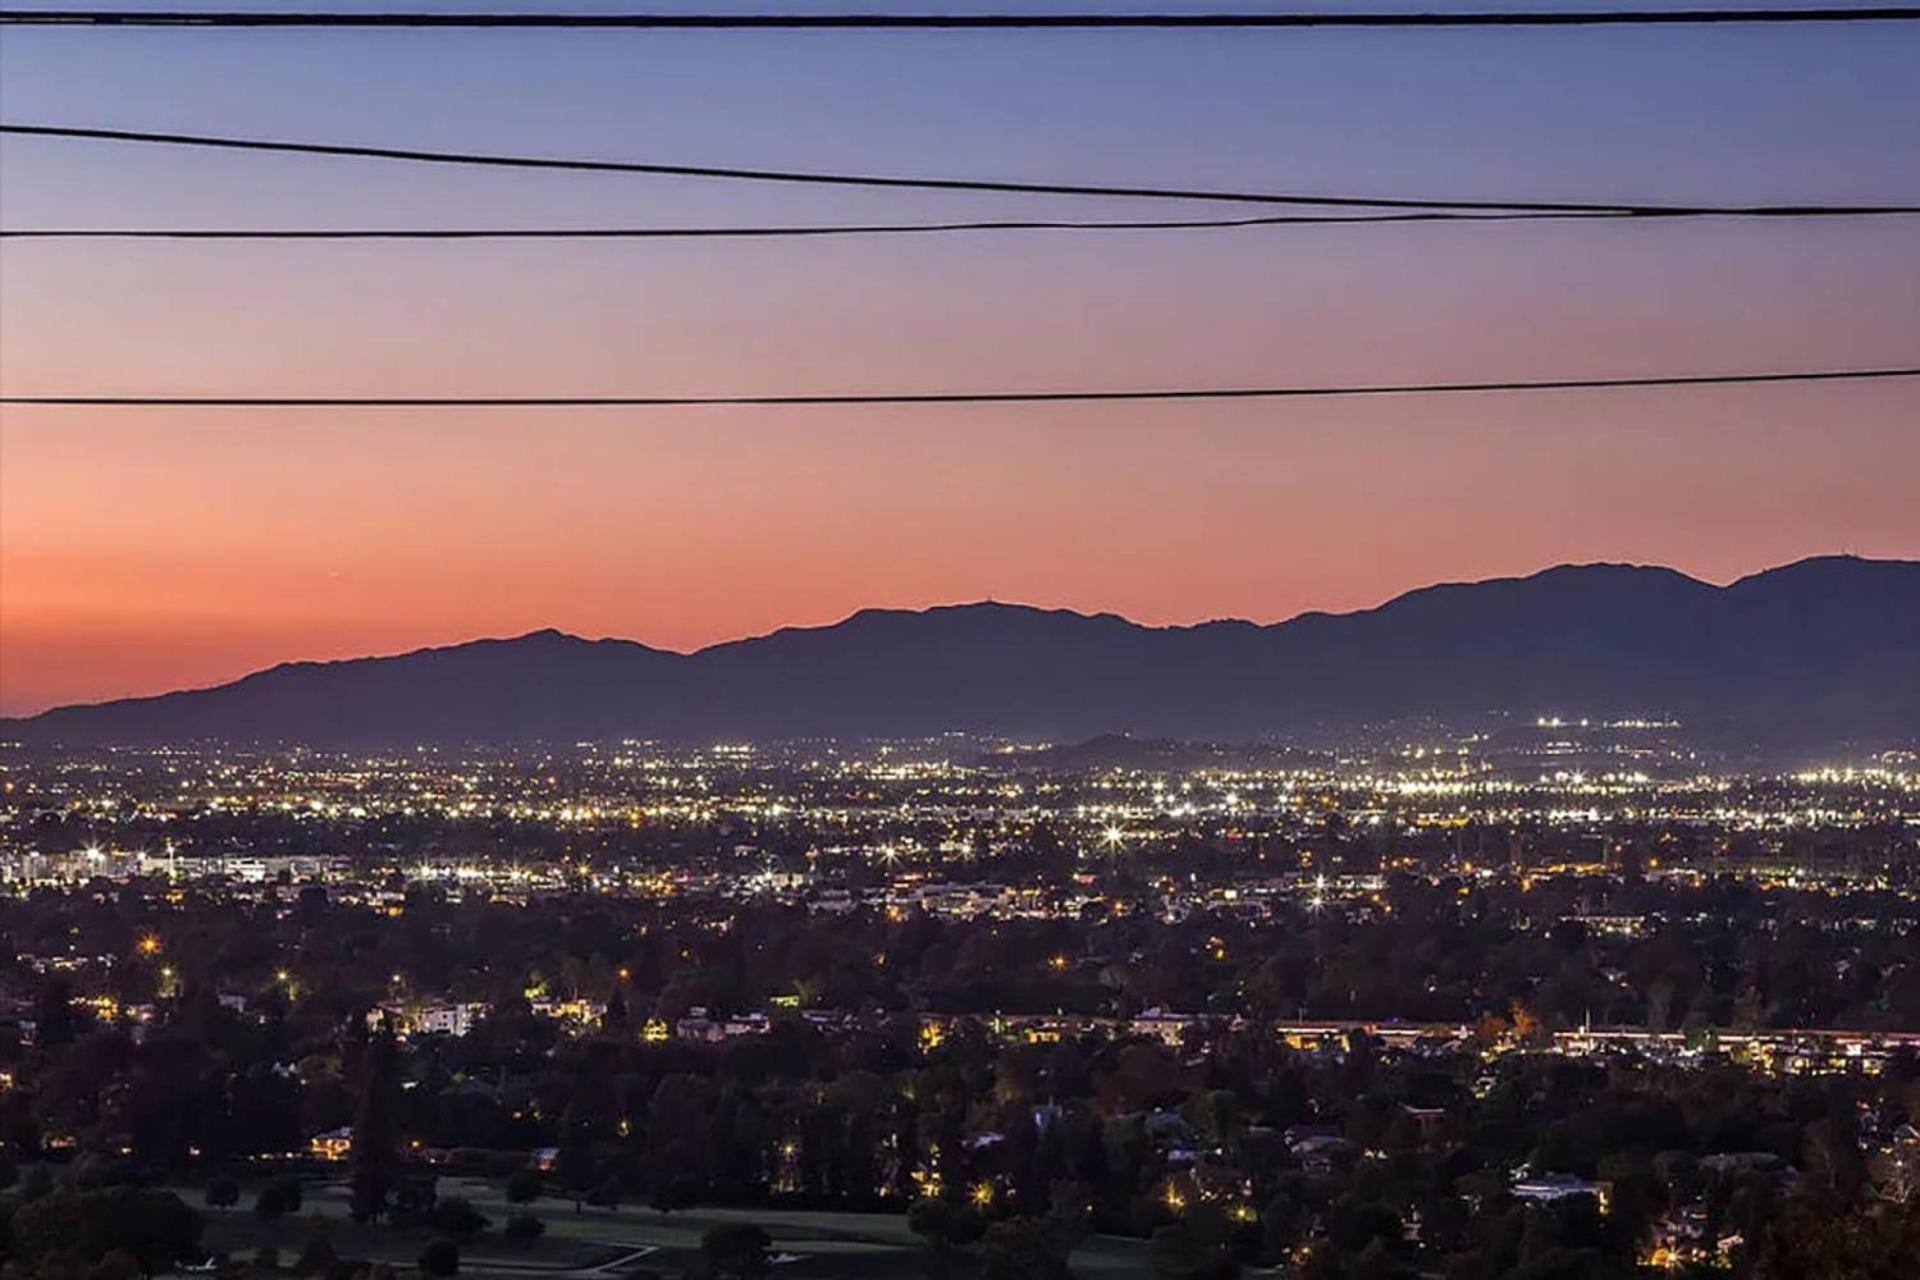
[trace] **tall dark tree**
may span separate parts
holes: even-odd
[[[352,1129],[350,1188],[350,1209],[357,1221],[376,1220],[387,1212],[398,1174],[397,1135],[397,1047],[392,1032],[383,1026],[367,1040],[362,1058],[358,1104]]]
[[[79,1018],[73,1007],[73,991],[71,983],[63,974],[56,972],[47,975],[39,984],[34,996],[35,1042],[41,1049],[51,1050],[61,1048],[72,1043],[79,1030]]]

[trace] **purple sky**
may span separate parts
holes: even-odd
[[[549,625],[684,647],[860,608],[992,597],[1117,611],[1151,622],[1364,606],[1411,586],[1594,559],[1653,560],[1719,580],[1811,553],[1920,554],[1920,383],[1218,405],[879,409],[384,413],[7,410],[0,424],[0,709],[12,711],[224,678],[284,658],[380,651]],[[815,242],[334,244],[10,243],[0,252],[0,381],[10,393],[420,394],[951,390],[1599,375],[1913,363],[1920,352],[1920,218],[1866,223],[1429,226]],[[0,114],[5,120],[772,167],[1433,196],[1728,202],[1920,200],[1920,25],[1679,30],[928,34],[29,31],[0,39]],[[606,224],[1203,212],[1201,208],[765,187],[627,177],[525,174],[10,139],[0,151],[5,226]]]

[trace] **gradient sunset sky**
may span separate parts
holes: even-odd
[[[339,411],[5,409],[0,425],[0,712],[218,681],[279,660],[382,652],[548,626],[681,648],[857,610],[993,597],[1174,622],[1368,606],[1410,587],[1596,559],[1665,563],[1718,582],[1811,553],[1920,556],[1920,383],[1266,403],[798,409]],[[1920,353],[1920,218],[1870,222],[1410,226],[760,242],[302,244],[9,242],[0,253],[0,383],[10,394],[673,394],[1002,389],[1544,377],[1912,364]],[[749,166],[1420,196],[1709,202],[1920,201],[1920,25],[1646,30],[1122,33],[748,33],[7,31],[0,38],[0,113],[7,121]],[[0,153],[0,219],[7,227],[652,224],[1208,212],[1206,207],[818,190],[611,175],[542,175],[9,138]]]

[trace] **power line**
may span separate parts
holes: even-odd
[[[615,240],[825,237],[1019,231],[1178,231],[1310,225],[1453,222],[1500,223],[1518,221],[1606,221],[1641,217],[1632,213],[1432,212],[1340,215],[1283,215],[1226,219],[1098,221],[1054,220],[995,220],[913,224],[847,224],[697,227],[369,228],[332,229],[174,228],[0,229],[0,239],[40,240],[327,241],[426,240]]]
[[[0,123],[0,135],[96,140],[200,148],[391,160],[423,163],[568,171],[623,173],[837,186],[1196,201],[1380,209],[1452,211],[1467,210],[1658,217],[1808,217],[1920,214],[1920,205],[1797,204],[1777,205],[1682,205],[1605,202],[1366,197],[1197,189],[858,174],[445,151],[150,131]]]
[[[51,406],[112,407],[361,408],[812,406],[921,405],[1196,400],[1238,400],[1509,392],[1884,380],[1920,377],[1920,367],[1503,381],[1260,387],[987,392],[810,394],[687,396],[369,397],[88,396],[60,395],[0,396],[0,404]]]
[[[1397,11],[993,14],[937,13],[627,13],[341,12],[172,11],[30,9],[0,11],[0,25],[231,28],[387,27],[392,28],[563,28],[681,30],[703,29],[936,30],[1566,27],[1892,22],[1920,20],[1920,6],[1819,7],[1779,8],[1699,8],[1656,10],[1401,12]]]

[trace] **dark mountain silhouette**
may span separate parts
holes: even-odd
[[[551,631],[379,658],[281,665],[217,688],[60,709],[0,726],[8,739],[73,745],[226,740],[344,746],[445,742],[559,742],[627,736],[678,739],[911,736],[963,729],[1071,742],[1111,732],[1236,741],[1310,738],[1317,732],[1408,716],[1469,717],[1492,711],[1675,715],[1706,731],[1819,743],[1911,741],[1920,735],[1920,563],[1833,557],[1798,562],[1718,588],[1667,569],[1602,564],[1553,568],[1526,578],[1427,587],[1361,613],[1310,614],[1268,627],[1234,621],[1149,629],[1116,616],[993,604],[860,612],[834,626],[788,629],[683,655],[618,640],[591,641]]]

